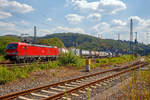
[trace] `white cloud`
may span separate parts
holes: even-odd
[[[49,29],[39,29],[38,35],[39,34],[41,36],[48,35],[46,34],[60,33],[70,33],[68,32],[75,33],[80,33],[85,34],[85,31],[81,28],[73,28],[61,26],[59,26]]]
[[[48,18],[47,21],[50,22],[52,21],[52,18]]]
[[[87,19],[91,21],[100,21],[101,19],[101,15],[97,13],[93,13],[95,14],[89,14],[91,15],[87,16]]]
[[[14,31],[14,35],[15,33],[19,36],[21,36],[21,34],[28,34],[28,36],[33,36],[34,35],[33,30],[32,28],[16,28]],[[39,33],[38,31],[37,34]]]
[[[132,16],[128,18],[131,19],[132,17],[133,21],[133,28],[135,31],[142,32],[149,32],[150,30],[150,19],[143,19],[138,16]]]
[[[79,28],[73,28],[67,27],[59,26],[53,29],[52,30],[53,33],[59,33],[66,32],[79,33],[85,33],[85,31],[83,29]]]
[[[98,9],[100,12],[106,13],[110,13],[114,14],[118,12],[119,11],[125,10],[127,8],[126,5],[126,4],[119,0],[100,0],[99,6]]]
[[[0,21],[0,31],[10,31],[15,29],[15,24],[14,24],[10,22],[4,22]]]
[[[23,20],[19,23],[25,26],[28,26],[30,23],[26,21]]]
[[[0,11],[0,19],[4,19],[12,16],[11,13]]]
[[[31,27],[31,25],[30,27],[31,23],[25,20],[20,20],[22,21],[13,21],[13,23],[18,27],[25,28],[29,27],[27,28]]]
[[[69,14],[65,16],[68,22],[72,24],[77,24],[81,22],[82,20],[83,18],[84,20],[84,16],[80,16],[76,14]]]
[[[133,28],[134,40],[135,38],[135,32],[139,33],[138,34],[138,37],[141,37],[137,39],[139,40],[138,41],[146,43],[147,42],[146,37],[146,33],[149,33],[150,31],[150,19],[145,19],[138,16],[132,16],[130,17],[124,21],[117,19],[112,20],[112,24],[109,24],[105,22],[103,22],[92,27],[92,31],[90,32],[93,32],[97,34],[104,34],[102,35],[108,38],[116,37],[114,38],[117,39],[117,34],[120,34],[121,39],[124,40],[129,40],[130,38],[130,20],[132,17],[133,21]]]
[[[88,2],[85,0],[66,0],[68,4],[68,6],[72,5],[73,9],[78,10],[82,12],[93,11],[97,10],[99,3],[100,2]]]
[[[95,32],[101,34],[107,33],[111,32],[111,29],[109,24],[105,22],[103,22],[101,23],[96,25],[91,29]]]
[[[123,26],[127,25],[127,23],[120,20],[113,19],[115,20],[111,21],[114,23],[112,24]]]
[[[32,8],[32,6],[26,4],[22,4],[16,1],[0,0],[0,10],[7,10],[11,12],[25,13],[35,10]]]
[[[150,19],[143,19],[138,16],[132,16],[128,18],[131,19],[132,18],[135,25],[140,26],[146,27],[150,25]]]
[[[127,8],[126,5],[126,4],[119,0],[102,0],[93,2],[89,2],[86,0],[66,0],[68,4],[69,7],[71,5],[74,10],[77,10],[81,12],[88,13],[96,13],[94,12],[100,13],[98,12],[105,14],[114,14],[118,12],[119,11],[125,10]]]

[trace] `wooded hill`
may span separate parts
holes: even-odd
[[[58,47],[64,47],[64,46],[68,48],[69,47],[73,47],[81,49],[89,50],[106,51],[116,52],[125,53],[129,53],[130,51],[130,42],[128,41],[117,40],[107,39],[102,39],[88,35],[84,34],[74,33],[54,33],[56,34],[52,34],[41,37],[37,37],[37,42],[38,44],[42,44],[54,46],[56,45]],[[14,41],[21,41],[21,39],[17,36],[12,36],[6,35],[8,36],[1,36],[0,39],[0,54],[4,54],[6,47],[8,42]],[[150,45],[146,45],[141,43],[135,44],[133,41],[132,46],[133,44],[133,49],[134,53],[135,51],[142,55],[150,53]],[[31,40],[34,37],[30,37]]]
[[[102,39],[88,35],[76,33],[54,33],[56,34],[47,35],[41,38],[47,39],[51,38],[55,38],[54,37],[61,39],[59,40],[63,40],[62,41],[66,47],[74,47],[87,50],[92,50],[109,51],[114,52],[129,53],[130,51],[130,42],[128,41],[117,40],[107,39]],[[139,53],[143,55],[144,54],[146,54],[150,52],[150,46],[149,46],[139,43],[135,45],[134,41],[132,44],[133,46],[133,50],[138,52]]]

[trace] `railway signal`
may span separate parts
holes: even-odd
[[[87,58],[86,61],[86,72],[89,72],[90,70],[90,64],[91,62],[89,58]]]

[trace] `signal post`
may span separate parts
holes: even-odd
[[[89,72],[90,70],[90,65],[91,61],[88,57],[86,60],[86,72]]]

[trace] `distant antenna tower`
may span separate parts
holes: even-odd
[[[130,41],[133,42],[133,22],[131,18],[130,23]]]
[[[36,26],[34,26],[34,44],[36,41]]]
[[[149,44],[149,40],[150,36],[149,33],[146,33],[146,38],[147,44]]]
[[[136,37],[135,38],[135,43],[137,43],[137,32],[135,32]]]
[[[133,38],[133,22],[131,17],[130,24],[130,49],[131,53],[133,50],[132,46]]]

